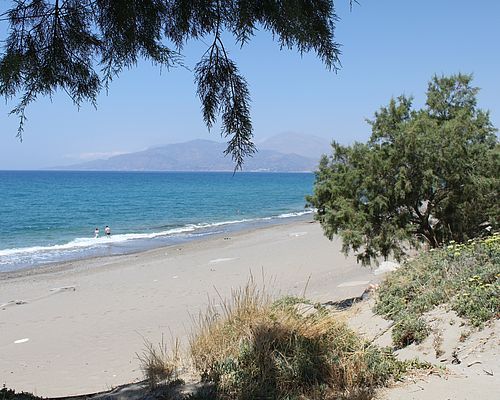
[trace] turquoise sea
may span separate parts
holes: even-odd
[[[314,175],[305,173],[224,173],[206,172],[190,173],[154,172],[81,172],[59,171],[0,171],[0,272],[95,256],[127,253],[192,240],[209,235],[226,233],[250,227],[283,222],[313,212],[306,209],[304,197],[312,191]],[[104,228],[108,224],[113,234],[105,238]],[[94,239],[94,230],[98,226],[101,236]]]

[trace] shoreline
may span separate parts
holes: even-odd
[[[209,240],[213,238],[247,232],[272,226],[291,224],[295,222],[308,220],[313,221],[313,213],[308,212],[301,215],[296,215],[284,218],[279,216],[266,218],[261,218],[235,223],[231,221],[218,223],[214,226],[226,227],[227,229],[223,231],[206,232],[206,233],[195,237],[185,238],[176,235],[166,236],[163,243],[154,244],[148,243],[141,246],[130,243],[128,248],[122,248],[122,250],[110,249],[110,254],[95,254],[95,251],[87,254],[66,260],[57,261],[27,266],[5,271],[0,270],[0,281],[14,277],[28,275],[36,275],[52,271],[79,263],[103,258],[116,257],[145,253],[159,249],[177,246],[183,246],[188,243]],[[115,242],[110,244],[113,246],[118,247]],[[143,240],[144,243],[150,239]]]
[[[369,284],[378,282],[382,276],[356,263],[355,256],[346,257],[340,252],[341,242],[336,238],[331,242],[324,237],[320,224],[309,219],[246,230],[134,254],[96,258],[52,266],[36,273],[29,272],[7,277],[1,274],[0,311],[0,383],[19,391],[27,391],[38,395],[55,397],[102,391],[119,385],[143,380],[136,354],[143,350],[145,339],[156,345],[162,338],[179,337],[184,344],[192,324],[192,320],[208,306],[208,298],[217,300],[218,292],[223,297],[229,296],[232,289],[244,285],[253,273],[256,283],[265,283],[267,289],[275,296],[288,294],[301,296],[307,287],[306,296],[316,302],[336,301],[360,295]]]
[[[295,174],[251,174],[241,175],[206,173],[165,173],[157,174],[145,172],[136,174],[99,172],[95,174],[80,173],[44,174],[36,172],[18,175],[7,174],[1,183],[4,212],[0,229],[0,236],[4,238],[0,247],[0,271],[4,272],[95,256],[130,253],[182,242],[221,231],[231,231],[311,212],[304,208],[304,198],[312,189],[313,175]],[[94,233],[97,226],[102,230],[105,225],[110,225],[112,236],[96,238]],[[16,201],[18,194],[22,193],[22,201]]]
[[[287,219],[279,219],[256,221],[241,228],[231,229],[227,231],[211,233],[204,236],[194,237],[189,239],[176,241],[169,244],[161,244],[157,246],[145,248],[141,248],[117,254],[101,255],[93,255],[85,256],[71,260],[64,260],[6,271],[0,271],[0,282],[11,279],[22,278],[26,276],[35,276],[47,274],[65,272],[82,268],[82,264],[90,263],[86,268],[98,267],[99,265],[106,264],[106,260],[118,260],[121,258],[127,258],[131,256],[144,255],[146,256],[151,253],[166,251],[170,248],[185,247],[189,246],[190,244],[219,239],[229,235],[235,237],[256,231],[274,227],[302,222],[314,223],[313,214],[305,214],[298,216],[294,216]]]

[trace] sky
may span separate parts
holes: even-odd
[[[231,37],[226,38],[225,43],[249,85],[252,99],[252,115],[255,143],[282,132],[294,132],[318,136],[345,144],[367,140],[371,130],[366,121],[381,107],[400,94],[413,95],[416,108],[424,106],[427,83],[434,74],[473,73],[473,84],[481,88],[478,97],[480,108],[488,110],[494,126],[500,127],[500,20],[500,2],[495,0],[423,0],[417,1],[389,0],[360,0],[350,11],[349,0],[335,0],[338,20],[334,39],[342,45],[341,68],[337,73],[327,70],[314,53],[300,54],[294,50],[281,50],[270,34],[259,31],[251,42],[240,49]],[[22,144],[16,136],[18,121],[16,117],[7,115],[16,102],[2,102],[0,108],[0,169],[34,169],[66,165],[198,138],[222,141],[216,128],[209,133],[203,121],[192,72],[184,68],[162,71],[146,62],[140,62],[136,68],[125,71],[112,82],[109,92],[99,96],[97,109],[86,103],[78,110],[64,94],[56,94],[52,99],[40,98],[28,108]],[[190,42],[184,49],[186,66],[193,68],[206,49],[204,42]],[[0,10],[6,9],[12,1],[0,0]],[[5,26],[0,26],[0,35],[5,36]]]

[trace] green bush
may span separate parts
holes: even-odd
[[[409,344],[422,342],[429,334],[429,330],[424,320],[417,315],[410,313],[411,314],[406,314],[399,319],[395,325],[392,332],[392,338],[394,345],[398,348],[402,348],[408,346]]]
[[[461,291],[454,299],[453,303],[453,307],[459,315],[463,316],[469,319],[474,326],[480,326],[485,322],[496,316],[498,318],[500,298],[500,273],[486,278],[476,275],[470,278],[465,282]]]
[[[421,254],[414,259],[404,264],[396,271],[388,275],[380,287],[375,308],[376,312],[395,321],[393,337],[395,345],[400,346],[423,340],[428,331],[420,317],[435,306],[445,303],[450,303],[452,308],[461,316],[467,319],[475,326],[480,326],[487,320],[500,317],[500,234],[495,234],[485,239],[469,240],[466,244],[449,243],[446,247],[429,251]]]

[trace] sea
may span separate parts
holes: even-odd
[[[223,235],[238,231],[307,217],[313,210],[305,208],[305,196],[312,192],[314,177],[313,173],[187,172],[92,172],[70,171],[0,171],[0,272],[37,267],[58,262],[84,259],[97,256],[125,254],[199,239],[213,235]],[[107,224],[111,229],[111,235],[107,238],[103,230]],[[96,227],[101,231],[97,239],[94,234]]]

